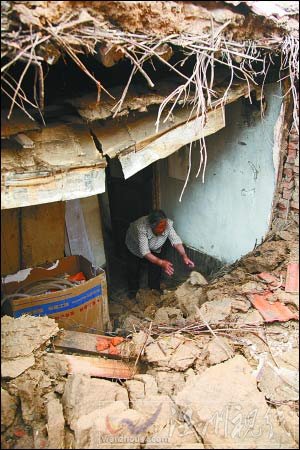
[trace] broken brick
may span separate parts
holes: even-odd
[[[285,291],[287,292],[294,293],[298,293],[299,291],[299,263],[290,263],[287,268],[286,284]]]
[[[282,195],[283,199],[290,200],[292,196],[292,191],[288,189],[283,189],[283,191]]]
[[[294,209],[299,210],[299,202],[292,201],[291,204],[291,208]]]
[[[294,179],[293,179],[289,181],[283,181],[282,183],[282,187],[286,189],[292,189],[294,187],[295,183]]]
[[[253,305],[260,313],[263,317],[266,322],[272,322],[277,321],[284,322],[293,319],[299,320],[299,317],[297,313],[293,313],[290,309],[278,301],[271,303],[267,300],[272,294],[271,292],[267,291],[263,294],[249,294],[248,297]]]
[[[267,272],[262,272],[258,274],[259,279],[260,278],[269,284],[274,287],[279,285],[280,283],[279,279],[273,275]]]
[[[287,179],[291,179],[293,176],[293,172],[292,168],[286,168],[286,166],[283,170],[283,173]]]
[[[289,201],[285,199],[281,199],[278,203],[278,208],[281,210],[287,210],[289,206]]]

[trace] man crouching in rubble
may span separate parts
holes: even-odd
[[[139,288],[139,277],[142,258],[148,259],[148,285],[150,289],[154,289],[160,291],[160,282],[162,270],[168,275],[172,276],[174,272],[173,264],[169,261],[164,259],[166,248],[166,242],[168,238],[172,245],[178,252],[187,266],[193,268],[194,264],[187,256],[181,240],[173,228],[173,223],[162,210],[154,210],[148,216],[144,216],[131,223],[127,232],[125,241],[127,248],[127,272],[129,293],[129,298],[135,298],[137,292]]]

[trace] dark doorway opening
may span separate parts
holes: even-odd
[[[106,269],[108,281],[108,286],[109,298],[113,300],[126,296],[127,292],[126,267],[126,253],[125,238],[127,230],[131,222],[143,216],[148,215],[153,208],[154,195],[153,170],[153,164],[147,167],[125,181],[119,160],[115,158],[108,161],[108,166],[106,170],[107,196],[106,200],[107,202],[106,208],[101,206],[102,213],[110,216],[103,218],[104,224],[109,224],[104,227],[104,241],[106,257]],[[146,287],[146,280],[141,279],[141,287]],[[103,203],[103,198],[100,197],[100,202]]]

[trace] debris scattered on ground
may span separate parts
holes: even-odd
[[[3,448],[251,448],[297,448],[299,441],[298,415],[299,327],[298,319],[299,293],[288,287],[287,274],[295,260],[295,230],[286,230],[276,234],[276,243],[268,241],[243,258],[239,263],[207,283],[196,272],[180,286],[161,294],[141,288],[135,301],[126,299],[113,307],[111,313],[118,319],[119,327],[115,336],[103,336],[64,331],[59,331],[54,320],[43,317],[2,318],[2,418],[1,427]],[[270,323],[270,312],[279,304],[286,317],[273,316]],[[130,373],[120,381],[120,365]],[[258,298],[264,300],[263,311],[254,300]],[[137,374],[137,363],[142,370]]]

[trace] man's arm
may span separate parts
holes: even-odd
[[[182,244],[174,244],[174,247],[180,255],[181,255],[184,262],[187,266],[193,268],[195,266],[193,262],[190,260],[186,254],[185,250]]]
[[[151,253],[147,253],[147,254],[143,256],[149,261],[154,264],[158,265],[158,266],[162,267],[162,268],[166,274],[170,276],[173,275],[174,271],[173,264],[170,262],[166,260],[161,259],[157,257]]]

